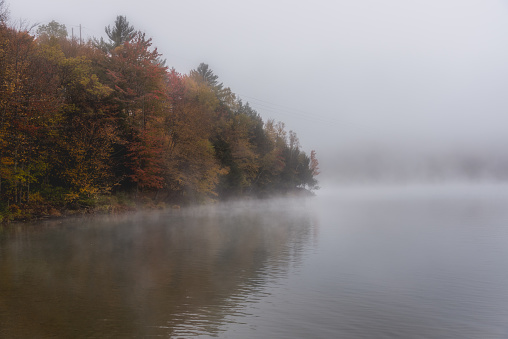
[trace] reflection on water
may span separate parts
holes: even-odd
[[[272,200],[263,202],[246,202],[223,206],[205,207],[160,213],[52,222],[37,225],[4,227],[0,236],[0,337],[101,337],[106,334],[114,337],[175,336],[214,335],[219,333],[227,322],[226,317],[243,316],[244,306],[268,295],[263,286],[276,283],[300,263],[303,254],[312,243],[313,225],[304,201]]]
[[[0,337],[127,337],[324,338],[508,338],[508,185],[447,186],[343,188],[336,192],[329,192],[310,200],[275,200],[240,203],[159,213],[65,221],[0,229]]]

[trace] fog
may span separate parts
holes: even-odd
[[[202,62],[208,63],[224,84],[255,108],[265,120],[271,118],[285,122],[288,129],[296,131],[305,151],[316,149],[321,165],[322,179],[364,180],[356,169],[362,168],[365,178],[395,178],[402,170],[404,179],[424,177],[446,179],[455,175],[466,178],[506,178],[507,158],[501,148],[508,140],[506,131],[508,100],[506,93],[508,86],[508,3],[500,0],[390,1],[359,0],[351,1],[235,1],[231,0],[153,1],[112,1],[17,0],[10,1],[11,19],[43,24],[55,20],[64,24],[78,36],[81,27],[82,38],[104,36],[104,27],[113,23],[117,15],[124,15],[138,29],[145,31],[167,60],[167,65],[184,74]]]
[[[507,338],[508,292],[506,262],[508,255],[508,232],[507,225],[508,185],[424,185],[383,187],[346,187],[327,196],[321,193],[313,199],[273,199],[240,201],[162,211],[49,220],[38,223],[0,226],[0,338],[92,337],[271,338]]]
[[[0,226],[0,300],[0,338],[39,337],[168,337],[215,337],[227,327],[228,319],[244,316],[245,308],[267,295],[266,287],[284,278],[298,266],[318,235],[315,223],[302,200],[273,199],[269,201],[247,201],[211,206],[196,206],[179,210],[140,212],[129,214],[74,218],[6,227]]]

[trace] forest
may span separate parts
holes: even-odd
[[[253,108],[222,83],[210,67],[204,62],[186,75],[166,66],[166,61],[144,32],[136,29],[122,15],[104,29],[108,38],[92,38],[85,41],[69,36],[65,26],[55,21],[36,27],[13,27],[0,7],[0,220],[28,219],[48,215],[57,216],[70,211],[110,211],[133,208],[137,205],[157,207],[222,200],[246,196],[259,197],[296,192],[310,192],[317,188],[318,162],[314,151],[305,154],[294,131],[286,131],[284,123],[271,120],[264,121]]]

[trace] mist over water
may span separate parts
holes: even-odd
[[[339,190],[325,189],[312,199],[289,199],[255,200],[151,213],[51,221],[35,225],[3,226],[0,232],[0,337],[178,337],[269,338],[505,338],[508,333],[508,276],[506,268],[508,253],[508,184],[456,184],[444,185],[372,185],[343,187]]]
[[[92,337],[96,336],[137,337],[155,335],[187,337],[200,334],[215,335],[224,327],[225,317],[241,314],[244,303],[253,303],[264,294],[264,286],[288,274],[292,267],[298,265],[305,248],[312,245],[313,225],[302,201],[294,203],[282,199],[263,202],[244,202],[221,206],[198,207],[174,211],[47,222],[39,225],[19,225],[3,228],[0,237],[0,337]]]
[[[320,179],[323,187],[335,184],[368,184],[385,183],[400,184],[423,183],[476,182],[508,182],[508,158],[501,144],[495,145],[466,145],[452,147],[448,146],[436,147],[421,145],[407,145],[402,139],[400,145],[377,143],[361,143],[345,148],[340,147],[332,151],[321,161],[323,170]]]

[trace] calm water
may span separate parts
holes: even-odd
[[[318,197],[308,200],[274,200],[135,215],[46,222],[38,225],[18,225],[0,228],[0,337],[59,338],[147,337],[294,338],[508,338],[508,185],[451,186],[344,188],[338,192],[322,191]]]

